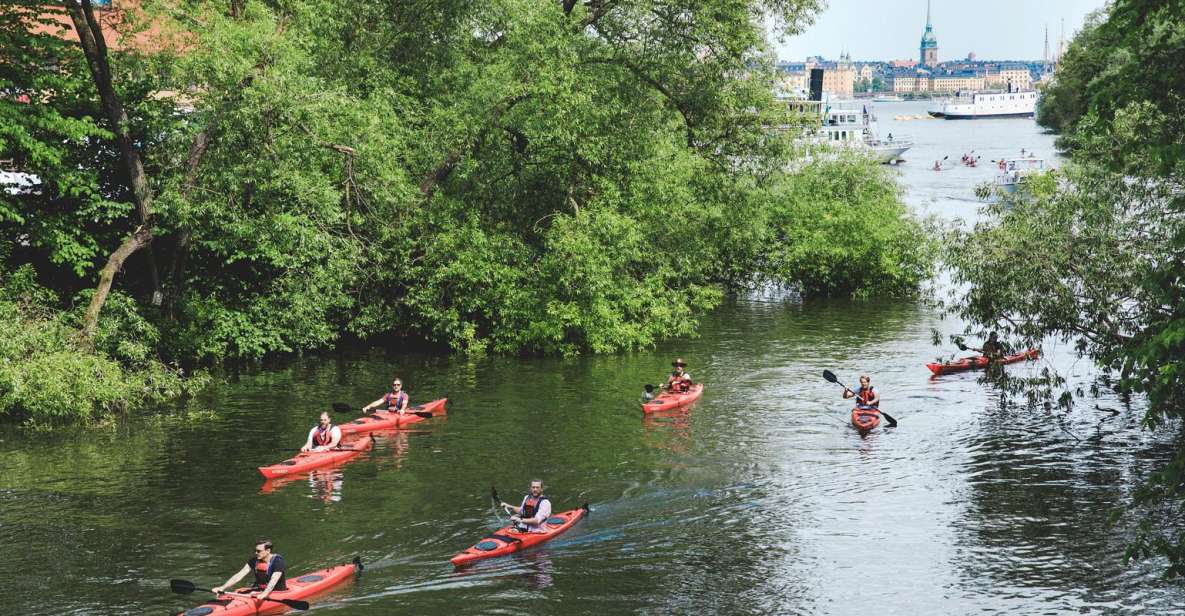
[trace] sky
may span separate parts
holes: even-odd
[[[1105,5],[1107,0],[931,0],[931,18],[941,61],[964,58],[973,51],[978,59],[1041,60],[1043,55],[1045,26],[1049,28],[1050,55],[1055,52],[1063,18],[1067,42],[1080,27],[1088,13]],[[788,38],[777,46],[779,60],[800,61],[811,55],[820,55],[827,59],[835,59],[846,49],[854,60],[917,59],[919,43],[926,21],[926,0],[827,0],[828,5],[800,35]]]

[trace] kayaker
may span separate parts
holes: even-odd
[[[261,539],[256,542],[254,556],[247,560],[245,565],[234,575],[222,585],[211,589],[215,594],[222,594],[227,588],[232,587],[250,573],[254,572],[255,579],[251,592],[258,599],[266,599],[273,590],[287,591],[285,572],[286,565],[282,556],[272,551],[273,545],[270,539]]]
[[[366,406],[361,410],[365,413],[373,409],[377,409],[384,406],[387,411],[397,412],[402,415],[406,410],[409,404],[409,398],[407,393],[402,389],[403,385],[401,379],[395,378],[392,383],[391,390],[379,399]]]
[[[859,390],[855,391],[846,388],[842,397],[846,398],[856,397],[856,403],[858,408],[863,409],[873,409],[879,406],[880,399],[879,394],[870,384],[870,377],[866,375],[862,375],[859,379],[860,385]]]
[[[509,513],[513,514],[510,519],[515,523],[516,529],[522,532],[532,532],[537,533],[548,532],[544,524],[551,515],[552,510],[550,501],[543,493],[543,484],[541,480],[535,479],[530,482],[529,492],[524,498],[521,505],[517,507],[501,501],[501,506]]]
[[[690,390],[693,382],[690,376],[685,370],[686,364],[681,358],[677,358],[672,364],[674,370],[669,377],[665,389],[674,393],[684,393]]]
[[[339,446],[342,436],[340,428],[332,424],[328,412],[322,412],[320,416],[319,423],[310,430],[306,443],[301,449],[302,452],[317,451],[326,451],[334,449]]]
[[[966,348],[980,353],[986,357],[992,362],[998,362],[1004,357],[1005,351],[1002,344],[998,339],[998,335],[996,331],[992,331],[989,335],[988,339],[983,344],[982,348],[968,347]]]
[[[654,385],[650,384],[646,384],[644,387],[644,391],[642,395],[642,403],[644,404],[651,401],[655,399],[656,395],[654,392]]]
[[[942,169],[940,162],[940,161],[936,160],[934,164],[933,169],[935,171],[941,171]]]

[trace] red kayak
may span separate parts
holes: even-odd
[[[878,409],[862,409],[857,407],[852,409],[851,414],[851,424],[862,434],[866,433],[879,426],[881,414]]]
[[[943,363],[928,363],[927,367],[934,375],[938,375],[961,371],[986,368],[989,362],[986,356],[981,355]],[[1039,350],[1031,349],[1024,352],[1005,356],[999,363],[1009,364],[1038,358]]]
[[[473,546],[451,558],[451,563],[458,567],[477,560],[507,555],[552,539],[567,530],[588,513],[588,504],[580,508],[554,514],[545,521],[546,532],[520,532],[515,530],[513,525],[505,527],[486,537]]]
[[[271,478],[304,472],[317,468],[343,463],[372,447],[374,440],[369,434],[359,438],[348,441],[344,438],[337,449],[320,452],[301,452],[297,456],[274,465],[257,467],[264,477]]]
[[[409,407],[402,416],[398,413],[380,410],[340,426],[343,435],[347,434],[399,428],[403,426],[428,419],[414,413],[429,413],[433,416],[446,414],[445,405],[447,398],[442,398],[421,405]]]
[[[289,610],[285,604],[268,600],[260,601],[252,597],[240,596],[250,591],[250,587],[237,590],[235,595],[227,594],[221,595],[201,605],[182,612],[177,616],[242,616],[279,613]],[[351,578],[360,565],[360,561],[356,557],[355,562],[336,566],[306,574],[295,578],[288,578],[286,582],[287,590],[271,592],[269,598],[292,600],[302,600],[325,591]]]
[[[701,396],[704,387],[702,383],[693,385],[687,393],[677,393],[667,392],[659,395],[652,401],[642,404],[642,410],[647,413],[669,410],[689,405]]]

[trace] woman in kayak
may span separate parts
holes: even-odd
[[[870,377],[866,375],[862,375],[859,379],[860,385],[859,391],[855,392],[849,389],[845,389],[843,396],[846,399],[855,396],[858,409],[874,409],[879,406],[880,399],[879,394],[870,384]]]
[[[222,585],[211,589],[216,594],[221,594],[229,587],[234,585],[250,573],[254,571],[255,579],[251,591],[260,593],[255,597],[260,600],[266,599],[273,590],[287,591],[285,572],[285,563],[283,558],[280,554],[272,552],[272,542],[268,539],[260,539],[256,543],[254,556],[248,560],[242,568]]]
[[[326,451],[334,449],[339,446],[342,436],[340,427],[332,425],[328,412],[322,412],[320,416],[319,423],[310,430],[306,443],[301,449],[302,452],[317,451]]]
[[[392,383],[391,387],[391,391],[379,399],[362,408],[363,413],[369,412],[372,409],[376,409],[385,405],[385,410],[396,412],[403,415],[409,404],[409,399],[408,395],[402,388],[403,385],[401,379],[395,378]]]
[[[511,520],[515,523],[516,529],[522,532],[530,532],[539,533],[548,532],[544,524],[551,515],[552,510],[550,500],[542,494],[543,485],[541,480],[537,479],[531,481],[528,494],[524,498],[521,505],[517,507],[501,501],[501,505],[508,513],[512,513]]]
[[[677,358],[672,364],[675,369],[671,374],[664,388],[674,393],[684,393],[690,390],[693,382],[689,374],[685,372],[686,363],[680,358]]]

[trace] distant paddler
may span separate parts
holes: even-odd
[[[402,389],[403,385],[400,378],[396,378],[392,381],[391,390],[382,397],[362,408],[363,413],[369,412],[373,409],[377,410],[380,407],[386,407],[383,409],[392,412],[397,412],[401,415],[404,414],[409,404],[409,398],[407,393]]]

